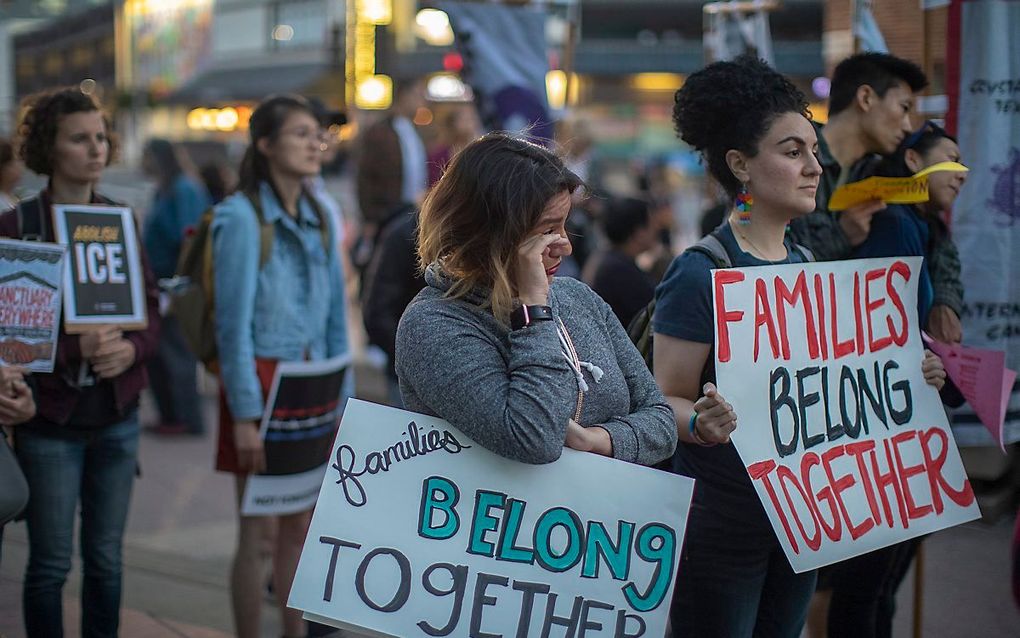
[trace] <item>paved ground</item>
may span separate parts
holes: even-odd
[[[143,433],[141,452],[142,475],[135,485],[125,543],[124,612],[122,618],[122,635],[127,637],[178,638],[217,638],[231,635],[232,625],[227,584],[229,564],[236,531],[233,477],[213,471],[215,448],[214,427],[202,437],[164,437]],[[20,584],[27,556],[25,525],[18,523],[6,527],[0,571],[0,638],[21,638]],[[78,561],[65,589],[65,625],[69,636],[77,635],[79,582]],[[383,387],[377,373],[367,366],[359,366],[359,393],[370,399],[381,399],[373,389]],[[280,634],[275,611],[267,602],[262,635],[275,636]],[[206,398],[208,423],[214,423],[216,405],[211,397]],[[146,401],[143,405],[143,419],[152,412]]]

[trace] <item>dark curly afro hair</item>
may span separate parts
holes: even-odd
[[[98,111],[102,110],[99,104],[92,96],[84,94],[78,88],[70,87],[58,89],[29,96],[23,103],[24,113],[18,128],[19,143],[19,155],[29,169],[40,175],[52,176],[53,168],[53,154],[59,123],[62,117],[73,113]],[[108,119],[104,114],[108,142],[110,147],[107,156],[107,166],[116,155],[117,144]]]
[[[674,96],[673,122],[680,138],[703,155],[713,176],[732,197],[741,185],[727,165],[725,157],[728,150],[738,150],[752,157],[757,154],[758,144],[776,117],[792,112],[810,118],[806,98],[792,83],[761,60],[750,56],[742,56],[733,61],[716,62],[692,74]]]

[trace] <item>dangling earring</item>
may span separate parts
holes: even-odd
[[[742,184],[737,194],[736,203],[736,208],[738,212],[738,223],[745,226],[750,224],[751,220],[751,215],[753,204],[753,198],[747,188],[746,184]]]

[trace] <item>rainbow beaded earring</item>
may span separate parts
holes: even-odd
[[[751,221],[751,215],[753,204],[753,198],[747,188],[746,184],[742,184],[737,194],[736,203],[736,208],[738,212],[738,223],[742,225],[748,225]]]

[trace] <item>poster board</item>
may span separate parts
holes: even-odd
[[[566,448],[555,463],[531,466],[492,454],[441,419],[351,399],[347,405],[287,604],[304,612],[306,618],[370,635],[402,637],[489,635],[543,636],[543,628],[585,636],[662,636],[665,630],[693,488],[692,479]]]
[[[261,422],[260,433],[264,443],[267,470],[261,474],[249,474],[242,502],[242,514],[248,516],[282,515],[304,511],[314,506],[327,465],[326,461],[332,448],[343,407],[341,403],[343,384],[350,365],[350,356],[344,356],[322,361],[306,362],[283,362],[277,366]]]
[[[126,330],[139,330],[147,327],[147,314],[144,277],[134,219],[128,207],[59,204],[53,206],[55,236],[58,242],[69,249],[64,270],[64,316],[65,330],[70,333],[80,333],[101,325],[116,325]]]
[[[30,371],[47,373],[53,371],[60,325],[62,299],[61,294],[65,253],[65,248],[59,245],[32,241],[0,240],[0,366],[18,366]]]
[[[913,257],[783,265],[713,271],[713,305],[716,324],[715,361],[719,393],[734,406],[739,425],[731,437],[794,571],[803,572],[980,517],[980,513],[937,391],[924,381],[921,365],[924,356],[916,308],[921,258]]]

